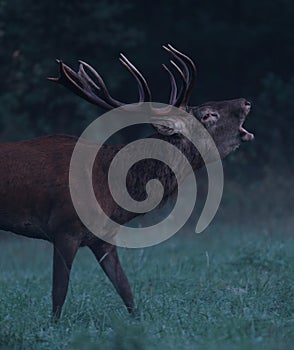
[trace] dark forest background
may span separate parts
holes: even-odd
[[[286,229],[292,231],[293,181],[294,77],[294,2],[289,0],[247,0],[198,1],[186,0],[138,1],[76,0],[66,1],[0,0],[0,141],[13,141],[51,133],[63,133],[79,135],[90,122],[103,112],[62,88],[45,80],[46,76],[57,76],[58,68],[54,62],[54,58],[60,58],[75,69],[79,59],[89,62],[103,75],[113,95],[122,101],[133,102],[137,100],[137,89],[134,80],[118,62],[118,53],[123,52],[143,71],[151,86],[155,101],[168,102],[169,84],[167,74],[161,69],[161,63],[168,62],[169,58],[161,48],[162,44],[170,43],[194,59],[198,69],[198,78],[190,104],[195,105],[206,101],[244,97],[253,102],[253,110],[246,123],[246,128],[255,134],[255,141],[244,145],[224,162],[225,170],[225,195],[220,215],[229,222],[233,216],[237,220],[259,223],[261,227],[269,230],[282,222]]]

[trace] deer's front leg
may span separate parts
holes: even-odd
[[[121,266],[117,252],[117,248],[111,244],[105,243],[101,244],[101,241],[97,239],[96,243],[89,246],[103,270],[110,280],[126,306],[129,313],[133,314],[135,311],[135,306],[131,289],[127,278]]]
[[[73,261],[79,247],[80,243],[68,235],[61,235],[56,238],[54,242],[53,270],[53,284],[52,295],[53,311],[53,315],[56,319],[60,319],[61,312],[65,299],[67,293],[70,274],[71,269]]]

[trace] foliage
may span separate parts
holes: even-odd
[[[114,1],[110,4],[106,1],[96,1],[82,2],[75,0],[70,2],[66,1],[59,1],[55,2],[47,1],[36,2],[31,0],[17,0],[7,1],[1,0],[0,5],[1,16],[0,25],[0,43],[1,47],[0,56],[1,67],[0,76],[2,83],[0,89],[0,114],[2,139],[14,140],[54,132],[78,133],[81,128],[93,115],[93,109],[66,92],[60,93],[59,87],[51,85],[44,78],[49,75],[56,75],[57,68],[54,64],[54,58],[61,58],[70,64],[82,58],[100,62],[103,71],[109,58],[117,54],[116,49],[120,42],[124,42],[123,47],[131,47],[141,39],[141,34],[123,21],[131,6],[118,0]],[[117,88],[121,80],[120,73],[112,68],[109,78],[112,83],[110,87]]]
[[[164,0],[151,5],[149,1],[125,1],[115,0],[111,2],[105,0],[65,1],[0,0],[0,78],[2,83],[0,87],[0,135],[2,140],[15,140],[55,132],[79,134],[88,123],[100,112],[70,93],[46,81],[45,76],[56,75],[57,67],[53,63],[54,58],[58,57],[75,67],[79,58],[88,61],[103,73],[113,94],[126,101],[135,101],[137,97],[135,83],[117,62],[119,51],[126,52],[145,73],[153,88],[155,99],[161,102],[167,101],[168,81],[165,72],[160,71],[160,62],[167,59],[159,49],[162,44],[171,42],[196,60],[199,71],[199,75],[193,99],[194,104],[207,100],[231,98],[243,96],[252,100],[255,112],[248,124],[256,131],[257,145],[244,153],[250,165],[253,156],[260,160],[265,156],[278,161],[280,153],[289,154],[289,141],[293,123],[293,82],[292,63],[294,56],[294,32],[292,22],[294,15],[294,3],[288,0],[264,1],[244,0],[237,2],[231,0],[196,3],[192,0],[170,1]]]

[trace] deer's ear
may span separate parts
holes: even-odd
[[[158,124],[153,124],[153,126],[156,130],[159,133],[163,135],[165,135],[169,136],[177,133],[175,131],[172,127],[160,125]]]
[[[182,119],[171,116],[158,116],[154,117],[151,117],[151,121],[153,126],[160,134],[169,136],[171,135],[178,134],[182,134],[185,132],[186,126],[183,120],[180,120]]]

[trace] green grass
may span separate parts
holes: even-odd
[[[293,333],[293,242],[291,237],[283,236],[281,231],[274,235],[242,229],[211,228],[202,234],[180,234],[163,244],[143,250],[120,250],[121,260],[132,286],[139,311],[136,318],[129,317],[122,303],[88,249],[81,249],[75,261],[71,277],[71,284],[61,320],[56,325],[50,320],[51,304],[51,283],[52,247],[48,243],[27,239],[8,239],[0,241],[0,349],[201,349],[291,349],[294,342]]]

